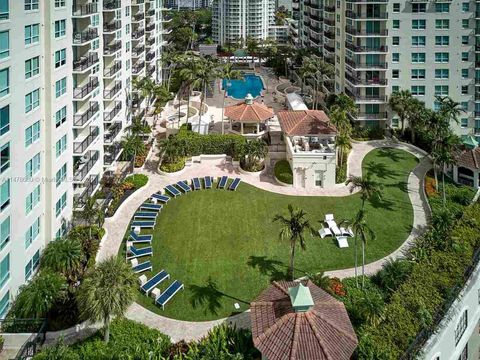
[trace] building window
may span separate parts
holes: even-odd
[[[57,81],[56,82],[55,89],[56,87],[56,98],[57,98],[65,94],[67,89],[67,78],[65,77]]]
[[[465,69],[461,69],[461,75],[463,79],[467,79],[469,76],[469,71],[468,67],[467,69],[463,68]]]
[[[6,106],[0,109],[0,136],[6,134],[10,129],[9,123],[10,125],[9,117],[10,119],[9,105]]]
[[[34,222],[28,229],[25,234],[25,249],[27,249],[33,242],[36,239],[40,232],[40,217],[38,217]]]
[[[126,6],[125,9],[125,16],[128,17],[130,16],[130,6]]]
[[[435,11],[438,13],[449,13],[450,5],[449,3],[435,3]]]
[[[412,58],[412,63],[425,63],[425,53],[413,53],[411,54]]]
[[[440,63],[448,63],[449,61],[449,53],[443,52],[439,52],[435,53],[435,62]]]
[[[29,45],[34,44],[39,42],[39,24],[35,24],[31,25],[25,26],[25,45]]]
[[[450,25],[449,19],[436,19],[435,22],[435,29],[440,30],[448,30],[449,28],[449,23]]]
[[[55,68],[58,68],[66,64],[66,49],[62,49],[55,52]]]
[[[10,293],[8,290],[6,293],[0,301],[0,318],[5,318],[5,316],[6,316],[10,306]]]
[[[67,165],[66,163],[57,171],[56,176],[56,187],[59,187],[64,180],[66,179],[67,171]]]
[[[67,144],[67,136],[65,133],[56,143],[56,155],[57,159],[65,150],[66,152]]]
[[[468,85],[462,85],[461,88],[461,94],[464,95],[468,95],[469,93],[469,89]]]
[[[438,46],[448,46],[449,44],[449,36],[435,36],[435,45]]]
[[[55,115],[55,120],[56,128],[57,128],[61,125],[66,122],[67,116],[67,109],[65,105],[64,107],[57,111]]]
[[[99,39],[96,39],[92,41],[91,45],[92,51],[97,50],[99,47]]]
[[[66,0],[55,0],[55,8],[65,7],[66,5]]]
[[[97,14],[95,14],[91,16],[91,26],[93,27],[97,27],[99,24],[99,15]]]
[[[29,178],[36,174],[40,171],[40,165],[41,161],[40,157],[40,153],[38,153],[32,157],[25,165],[26,177]]]
[[[25,147],[29,146],[35,142],[40,139],[40,121],[37,121],[32,125],[25,129]]]
[[[40,254],[39,250],[37,250],[37,251],[32,258],[33,259],[30,259],[25,267],[25,281],[28,281],[35,272],[39,266]]]
[[[398,92],[399,90],[399,86],[398,85],[394,85],[393,87],[392,85],[392,93]]]
[[[24,9],[25,11],[29,11],[38,10],[39,8],[39,0],[24,0]]]
[[[2,173],[9,168],[10,164],[10,145],[11,144],[7,143],[0,148],[0,173]]]
[[[469,36],[467,35],[463,35],[462,38],[462,45],[468,45],[469,43]]]
[[[1,32],[0,33],[0,59],[4,59],[8,57],[9,57],[9,31],[3,31]]]
[[[400,58],[400,53],[392,53],[392,62],[396,63],[399,62]]]
[[[38,89],[30,93],[25,96],[25,113],[28,113],[38,107],[39,107],[40,103],[40,90]]]
[[[469,52],[462,52],[461,55],[461,60],[465,62],[468,61],[469,61]]]
[[[411,91],[412,95],[419,96],[424,96],[425,94],[425,86],[411,86]]]
[[[10,277],[10,257],[8,253],[2,260],[0,263],[0,287],[3,287],[9,279]]]
[[[5,68],[7,69],[0,70],[0,97],[3,97],[9,94],[9,68]]]
[[[449,90],[449,86],[447,85],[435,85],[435,96],[448,96]]]
[[[467,327],[468,321],[468,311],[464,310],[456,326],[455,331],[455,344],[457,345],[461,339]]]
[[[0,20],[5,20],[9,19],[9,0],[0,0]]]
[[[56,203],[56,216],[58,217],[66,206],[67,200],[67,193],[66,191]]]
[[[10,239],[10,216],[8,216],[0,225],[0,249],[2,249],[9,243]]]
[[[9,179],[5,181],[0,185],[0,211],[2,211],[6,209],[10,203],[10,179]]]
[[[426,28],[426,20],[424,19],[416,19],[412,20],[412,29],[415,30],[425,30]]]
[[[412,36],[412,46],[419,46],[424,47],[426,44],[426,37],[424,36]]]
[[[463,2],[462,5],[462,12],[469,12],[469,3],[467,2]]]
[[[59,21],[55,21],[55,38],[58,38],[66,35],[66,20],[57,20]]]
[[[35,206],[39,204],[40,200],[40,185],[38,185],[31,193],[27,195],[25,203],[25,214],[29,214]]]
[[[38,56],[33,58],[26,61],[25,62],[25,79],[28,79],[39,74],[39,58]]]
[[[449,69],[435,69],[435,78],[438,79],[448,79],[449,77]]]
[[[392,72],[392,78],[394,79],[398,79],[399,77],[399,69],[393,69]]]
[[[424,3],[412,3],[412,13],[425,13],[426,11],[426,4]]]
[[[392,39],[392,45],[397,46],[399,45],[400,41],[400,37],[396,36],[395,35]]]
[[[425,69],[412,69],[411,72],[411,79],[425,79]]]

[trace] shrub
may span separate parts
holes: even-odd
[[[293,175],[289,162],[286,160],[280,160],[275,163],[274,171],[275,175],[276,178],[280,181],[287,184],[293,184]]]
[[[336,168],[336,178],[335,180],[337,184],[340,184],[345,182],[347,178],[346,173],[346,162],[339,167],[338,165]]]
[[[400,286],[409,276],[411,272],[413,267],[413,263],[407,260],[403,259],[398,259],[396,260],[391,260],[387,262],[383,265],[382,269],[372,277],[372,281],[381,288],[385,295],[388,296]]]
[[[131,183],[135,189],[138,189],[146,185],[148,181],[148,176],[147,176],[143,174],[134,174],[136,175],[131,175],[125,178],[124,183]]]
[[[160,170],[164,172],[171,173],[176,172],[182,170],[185,166],[185,159],[183,158],[178,161],[174,163],[162,162],[162,164],[160,166]]]
[[[3,337],[1,335],[0,337],[0,352],[3,350],[5,341]]]
[[[329,293],[332,293],[330,294],[342,297],[340,296],[345,296],[346,294],[343,283],[341,282],[339,278],[331,278],[329,287],[330,289]]]
[[[425,191],[427,196],[430,197],[438,194],[436,190],[436,184],[435,179],[429,176],[426,176],[425,181]]]

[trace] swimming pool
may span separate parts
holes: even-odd
[[[262,90],[264,89],[262,80],[259,76],[252,74],[244,74],[244,79],[236,80],[228,80],[230,86],[227,86],[227,79],[223,79],[222,85],[223,89],[227,88],[227,95],[235,99],[245,99],[247,94],[251,94],[255,98],[260,96]]]

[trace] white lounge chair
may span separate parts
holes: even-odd
[[[326,222],[329,228],[336,227],[337,227],[337,223],[333,220],[327,220]]]
[[[325,222],[332,221],[334,220],[334,215],[332,214],[326,214],[325,217]]]
[[[338,245],[341,248],[345,248],[349,247],[348,241],[346,236],[338,236],[336,237]]]
[[[346,228],[344,227],[340,227],[340,230],[343,236],[347,236],[352,237],[354,236],[354,234],[351,228],[350,227]]]
[[[342,236],[342,233],[338,226],[335,223],[335,225],[330,227],[331,232],[337,237],[340,236]]]
[[[147,276],[145,275],[141,275],[140,277],[139,275],[139,280],[140,286],[143,286],[148,280]]]
[[[328,228],[323,228],[319,230],[318,231],[318,232],[320,236],[322,239],[326,237],[327,236],[331,236],[332,234],[331,230]]]

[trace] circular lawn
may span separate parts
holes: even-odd
[[[275,214],[281,213],[287,215],[287,204],[303,209],[315,230],[319,229],[326,213],[333,213],[337,222],[343,219],[351,219],[360,207],[361,202],[359,194],[343,197],[301,197],[282,195],[265,191],[242,182],[236,192],[216,189],[197,191],[171,200],[159,214],[154,231],[152,264],[154,272],[145,274],[150,277],[164,268],[172,277],[159,287],[163,290],[171,281],[178,280],[185,285],[185,289],[176,294],[166,305],[164,311],[153,303],[153,299],[139,293],[137,301],[145,307],[161,315],[177,319],[195,321],[211,320],[229,316],[249,308],[249,304],[271,281],[285,278],[289,259],[289,242],[279,240],[280,225],[271,221]],[[418,162],[414,156],[401,150],[379,149],[368,153],[363,162],[364,174],[369,172],[376,181],[383,184],[382,199],[366,203],[367,221],[376,233],[376,240],[368,243],[366,249],[366,263],[375,261],[391,253],[404,242],[411,230],[413,214],[407,191],[407,178]],[[295,276],[299,277],[324,270],[351,268],[354,264],[354,240],[349,238],[349,248],[339,249],[334,238],[307,235],[307,249],[303,251],[297,248],[295,260]],[[240,304],[240,309],[235,309],[234,303]]]

